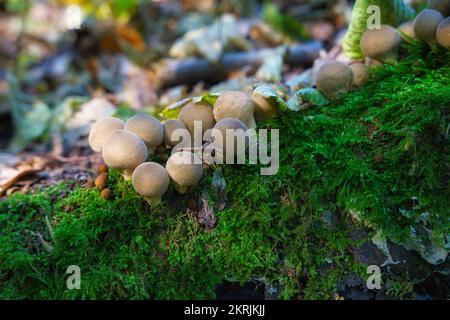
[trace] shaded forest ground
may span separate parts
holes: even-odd
[[[171,188],[161,204],[149,207],[126,181],[122,180],[116,172],[110,172],[108,184],[114,195],[113,200],[103,200],[95,188],[85,188],[84,181],[66,181],[31,194],[15,194],[0,202],[0,297],[9,299],[26,298],[126,299],[217,298],[217,286],[226,280],[244,283],[256,279],[264,284],[267,298],[299,299],[418,298],[449,298],[449,262],[436,266],[429,265],[415,251],[408,251],[401,246],[417,239],[428,249],[428,242],[448,247],[450,194],[449,178],[450,148],[448,132],[450,91],[450,55],[446,52],[427,53],[422,46],[411,46],[409,56],[398,65],[376,68],[369,84],[331,104],[297,112],[285,111],[280,117],[263,123],[261,127],[280,129],[280,172],[273,176],[259,176],[259,167],[250,165],[210,167],[197,190],[181,197]],[[381,290],[370,291],[365,287],[367,265],[382,265],[388,258],[397,263],[383,266],[383,285]],[[81,290],[67,290],[65,271],[69,265],[80,265],[82,276]],[[388,239],[389,256],[379,250],[369,239],[375,236]],[[221,190],[221,176],[226,182],[226,191]],[[96,175],[94,166],[88,175]]]

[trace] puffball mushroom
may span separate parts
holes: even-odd
[[[90,147],[96,152],[101,152],[104,144],[109,135],[115,130],[119,129],[123,129],[125,124],[122,120],[116,118],[110,117],[105,117],[98,120],[93,126],[90,131],[88,139]]]
[[[362,86],[368,81],[369,77],[368,69],[366,65],[362,63],[358,62],[350,65],[351,70],[352,68],[353,76],[353,86],[356,87],[360,87]]]
[[[432,9],[440,12],[442,15],[447,16],[450,14],[450,4],[448,0],[428,0],[428,9]]]
[[[172,134],[175,130],[180,129],[188,130],[187,126],[181,121],[177,119],[172,119],[163,123],[163,125],[164,143],[168,146],[172,147],[179,143],[181,139],[176,139],[172,138]]]
[[[402,23],[398,28],[398,30],[403,40],[407,42],[411,42],[412,39],[416,39],[416,36],[414,32],[413,23],[409,21]]]
[[[180,193],[186,193],[190,187],[197,185],[200,180],[202,176],[203,171],[201,161],[199,157],[192,153],[187,151],[181,151],[173,154],[168,160],[166,164],[166,169],[168,173],[170,178],[174,184],[176,190]]]
[[[243,92],[235,91],[224,91],[217,99],[213,111],[215,120],[219,121],[226,118],[234,118],[238,119],[242,121],[246,124],[248,128],[256,129],[256,124],[254,116],[255,106],[254,102],[249,95]]]
[[[190,103],[183,107],[178,116],[178,120],[182,121],[186,126],[191,133],[193,138],[195,134],[194,129],[194,121],[200,121],[202,124],[202,134],[208,129],[212,128],[214,126],[215,122],[212,108],[210,105],[203,103]]]
[[[132,175],[132,184],[135,189],[149,204],[153,203],[157,203],[161,201],[161,197],[164,195],[168,188],[170,180],[167,172],[165,168],[159,164],[154,162],[145,162],[137,166]]]
[[[439,25],[436,32],[436,38],[438,42],[440,45],[448,50],[450,50],[450,17],[444,19]]]
[[[435,48],[437,44],[436,31],[439,25],[444,19],[442,13],[436,10],[429,9],[425,9],[417,15],[413,23],[414,32],[417,38],[427,43],[431,48]]]
[[[383,63],[392,63],[397,61],[398,52],[401,42],[401,37],[398,31],[390,26],[384,25],[379,29],[370,29],[365,31],[362,36],[360,43],[361,49],[364,55],[369,58],[374,59]]]
[[[130,131],[122,130],[119,129],[112,132],[104,143],[102,151],[103,161],[111,168],[121,169],[123,177],[128,180],[131,178],[133,171],[137,166],[145,161],[147,157],[147,148],[143,140],[136,134]]]
[[[255,117],[259,120],[263,120],[274,117],[276,114],[276,110],[277,110],[275,101],[271,98],[267,99],[263,97],[258,95],[252,94],[251,97],[255,104]]]
[[[211,133],[213,141],[211,145],[213,146],[220,147],[222,153],[225,159],[226,159],[228,149],[227,147],[227,143],[232,143],[227,140],[227,131],[230,133],[235,134],[233,141],[232,141],[234,149],[234,157],[238,157],[245,153],[248,143],[248,139],[245,134],[248,128],[244,122],[238,119],[232,118],[225,118],[216,123]],[[238,150],[238,139],[243,140],[244,142],[243,149]],[[221,141],[218,141],[219,138],[222,138]]]
[[[149,152],[153,153],[158,146],[162,144],[164,138],[163,135],[163,127],[159,120],[152,116],[147,114],[137,114],[129,119],[124,126],[124,130],[132,132],[136,134],[143,140],[146,145]]]
[[[351,88],[353,79],[353,73],[351,68],[347,65],[343,63],[336,61],[329,61],[324,64],[320,69],[317,76],[316,83],[317,88],[325,95],[328,99],[333,100],[337,99],[339,95],[349,92]]]

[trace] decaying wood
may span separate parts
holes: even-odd
[[[247,66],[257,68],[262,64],[267,56],[267,49],[257,51],[225,53],[217,65],[205,59],[197,58],[192,58],[181,61],[167,61],[157,72],[161,86],[170,86],[182,84],[193,84],[202,81],[211,81],[213,82],[223,80],[228,72],[240,69]],[[310,65],[319,55],[320,50],[324,48],[322,42],[316,41],[312,41],[301,45],[293,46],[288,48],[284,62],[290,65]]]

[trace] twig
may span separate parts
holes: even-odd
[[[201,81],[217,81],[225,78],[228,72],[241,69],[246,66],[259,67],[263,63],[266,58],[268,49],[256,51],[227,53],[223,55],[219,62],[215,64],[205,59],[197,58],[192,58],[181,61],[170,61],[161,67],[157,72],[161,86],[169,86],[182,84],[186,83],[191,84]],[[283,62],[292,65],[310,65],[319,56],[319,52],[323,49],[323,44],[317,40],[311,42],[289,47]]]

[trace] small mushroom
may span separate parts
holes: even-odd
[[[193,138],[196,133],[194,130],[194,122],[197,121],[201,122],[202,128],[201,135],[208,129],[212,128],[215,123],[212,107],[210,105],[203,103],[190,103],[183,107],[178,116],[178,119],[184,123],[190,132]]]
[[[90,147],[96,152],[102,152],[102,147],[109,135],[115,130],[119,129],[123,129],[125,123],[121,120],[116,118],[110,117],[105,117],[98,120],[93,126],[90,131],[88,139]]]
[[[164,195],[168,188],[170,180],[169,181],[169,176],[165,168],[159,164],[154,162],[145,162],[136,167],[133,173],[132,178],[132,184],[135,189],[139,194],[143,196],[146,201],[150,204],[160,202],[163,195]]]
[[[276,114],[277,109],[276,102],[273,98],[265,98],[261,96],[253,94],[252,93],[251,98],[255,105],[255,118],[259,120],[263,120],[274,117]]]
[[[155,150],[163,141],[163,127],[159,120],[152,116],[147,114],[137,114],[129,119],[124,126],[124,130],[132,132],[136,134],[143,140],[146,145],[149,152],[153,154]]]
[[[363,63],[357,62],[350,65],[351,70],[352,68],[353,76],[353,86],[357,88],[362,86],[368,81],[369,77],[368,69],[366,65]]]
[[[220,152],[227,161],[226,163],[234,162],[232,158],[228,159],[227,156],[227,152],[229,155],[231,150],[228,149],[228,144],[232,145],[234,149],[233,154],[235,158],[239,159],[246,152],[248,144],[248,139],[246,135],[248,128],[245,123],[238,119],[232,118],[225,118],[216,123],[213,129],[211,134],[213,141],[209,147],[210,148],[214,146],[222,151]],[[231,142],[226,139],[232,137],[231,134],[232,134],[234,138]],[[242,148],[238,148],[239,144],[238,141],[241,140]]]
[[[432,9],[440,12],[442,15],[446,16],[450,15],[450,4],[448,0],[428,0],[428,9]]]
[[[437,29],[436,36],[437,40],[440,45],[448,50],[450,50],[450,17],[444,19],[439,25]]]
[[[410,41],[416,39],[416,36],[414,32],[413,23],[409,21],[402,23],[398,28],[398,30],[403,40],[407,42],[412,42]]]
[[[180,129],[188,130],[188,129],[185,124],[180,120],[176,119],[172,119],[163,123],[164,143],[168,146],[172,147],[176,145],[180,142],[182,138],[176,139],[172,136],[172,134],[175,130]]]
[[[133,132],[124,130],[115,130],[110,134],[103,147],[102,152],[103,159],[110,168],[120,169],[125,179],[130,179],[133,171],[137,166],[145,161],[147,157],[147,147],[141,138]]]
[[[383,63],[392,63],[397,61],[398,52],[401,42],[401,37],[398,31],[390,26],[384,25],[377,29],[370,29],[365,31],[362,36],[360,44],[363,54],[367,57],[374,59]]]
[[[325,96],[331,100],[337,99],[339,95],[344,94],[350,91],[352,85],[353,77],[352,69],[347,65],[343,63],[336,61],[329,61],[324,64],[320,69],[317,76],[316,83],[317,87]]]
[[[439,25],[444,19],[444,17],[441,12],[431,9],[425,9],[417,15],[413,23],[414,32],[417,38],[427,43],[431,48],[435,48],[437,44],[436,31]]]
[[[248,128],[256,128],[256,124],[254,116],[255,106],[254,102],[249,95],[243,92],[235,91],[225,91],[217,99],[213,109],[215,121],[219,121],[226,118],[234,118],[238,119],[242,121],[246,124]]]
[[[173,182],[176,189],[179,193],[186,193],[190,187],[197,185],[200,180],[202,176],[203,171],[201,161],[199,157],[192,153],[187,151],[181,151],[173,154],[168,160],[166,164],[166,169],[170,177]]]

